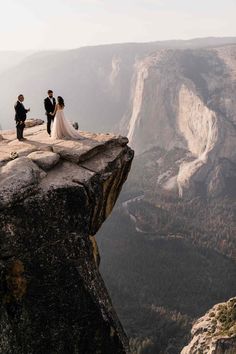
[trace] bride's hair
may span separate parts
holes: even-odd
[[[64,99],[60,96],[58,96],[57,99],[58,100],[58,104],[62,107],[64,107],[65,106],[64,101]]]

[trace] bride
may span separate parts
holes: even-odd
[[[64,112],[64,108],[65,104],[64,103],[64,99],[60,96],[58,96],[57,99],[58,104],[57,102],[55,109],[53,113],[51,113],[53,117],[55,115],[51,136],[54,139],[61,139],[66,138],[79,139],[83,139],[83,137],[79,134],[77,130],[75,130],[71,124],[65,117]]]

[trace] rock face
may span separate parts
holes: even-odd
[[[45,122],[41,119],[28,119],[25,121],[25,125],[27,129],[28,128],[39,125],[43,124]]]
[[[108,134],[81,133],[85,140],[77,141],[53,141],[46,135],[45,126],[37,126],[26,130],[27,141],[21,142],[14,140],[16,134],[9,132],[3,135],[3,139],[0,143],[1,178],[0,183],[0,289],[1,293],[0,314],[0,354],[33,354],[114,353],[129,353],[128,341],[114,310],[110,299],[98,269],[99,257],[94,236],[112,210],[123,184],[127,177],[133,156],[133,152],[127,145],[128,139]],[[11,161],[12,151],[17,157]]]
[[[34,162],[41,168],[46,171],[51,169],[52,168],[58,163],[60,159],[60,155],[55,153],[51,151],[35,151],[28,155],[28,159],[29,158]]]
[[[162,190],[171,185],[174,192],[177,188],[180,196],[190,197],[203,193],[208,196],[214,197],[225,191],[227,180],[236,179],[236,120],[235,116],[236,102],[235,96],[236,45],[217,48],[190,50],[171,50],[164,49],[156,51],[139,60],[134,66],[134,70],[132,82],[133,87],[130,93],[130,106],[123,118],[120,127],[122,133],[127,135],[133,148],[134,148],[138,155],[155,147],[163,148],[165,155],[180,148],[185,150],[181,163],[177,159],[176,164],[178,171],[175,175],[167,169],[168,178],[165,178],[164,183],[159,185]],[[226,167],[225,161],[229,161],[230,166]],[[184,154],[188,152],[188,159],[185,158]]]
[[[181,354],[195,354],[199,353],[218,354],[232,354],[236,352],[236,298],[231,298],[228,302],[222,303],[215,305],[212,309],[207,312],[207,314],[198,320],[197,320],[192,329],[192,339],[188,346],[185,347],[181,352]]]

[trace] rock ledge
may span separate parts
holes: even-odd
[[[133,152],[127,145],[129,139],[111,134],[94,134],[82,131],[83,140],[53,140],[47,136],[44,125],[39,125],[25,130],[26,141],[18,142],[15,138],[15,132],[1,132],[3,138],[0,142],[0,294],[0,354],[12,353],[17,354],[38,354],[119,353],[129,353],[129,348],[127,338],[118,319],[98,269],[99,256],[94,235],[111,212],[122,187],[128,175],[133,157]]]

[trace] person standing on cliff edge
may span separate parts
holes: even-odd
[[[23,133],[25,126],[25,122],[27,113],[31,110],[29,109],[25,109],[24,104],[23,106],[24,97],[21,93],[18,97],[18,99],[14,107],[15,109],[15,119],[16,123],[17,139],[20,141],[25,140],[24,136],[23,138]]]
[[[47,131],[50,136],[51,136],[51,123],[53,119],[54,121],[54,117],[53,113],[55,109],[56,103],[56,101],[54,97],[53,96],[53,92],[52,90],[48,90],[48,97],[44,99],[44,105],[46,112],[45,114],[47,115]]]

